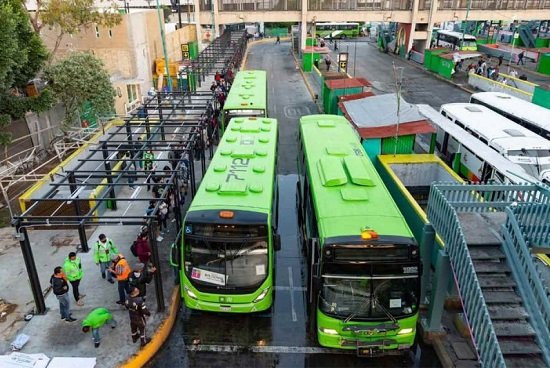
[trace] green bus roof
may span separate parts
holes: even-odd
[[[221,141],[188,211],[215,209],[228,209],[256,211],[264,213],[270,213],[272,205],[274,184],[276,171],[277,121],[273,119],[263,118],[232,118]]]
[[[257,109],[267,109],[267,75],[265,70],[246,70],[244,71],[240,71],[236,74],[229,93],[225,102],[223,110],[231,110],[240,109],[244,110]]]
[[[363,229],[370,228],[380,235],[393,236],[414,237],[401,213],[361,145],[358,134],[344,117],[333,115],[311,115],[300,118],[300,127],[302,147],[306,157],[306,162],[318,225],[320,239],[332,237],[357,235],[359,240]]]

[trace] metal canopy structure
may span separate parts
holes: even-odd
[[[103,129],[103,135],[95,141],[86,144],[81,154],[59,173],[50,176],[48,182],[37,189],[29,200],[23,213],[13,219],[29,276],[37,313],[44,313],[46,309],[28,234],[28,229],[39,230],[46,229],[69,228],[78,230],[82,252],[89,252],[86,227],[92,225],[136,225],[147,226],[151,248],[152,260],[158,270],[155,277],[157,307],[160,312],[165,309],[160,270],[161,264],[155,237],[157,213],[161,202],[170,197],[173,203],[177,229],[181,227],[183,215],[181,197],[183,188],[189,188],[192,197],[206,170],[207,154],[210,159],[218,136],[217,117],[219,106],[212,92],[196,90],[208,75],[231,68],[238,68],[246,47],[246,39],[243,33],[234,34],[229,31],[217,39],[199,54],[198,60],[190,63],[184,70],[188,77],[198,82],[183,91],[161,92],[147,98],[144,104],[122,121],[112,122]],[[144,206],[154,202],[154,209],[145,215],[128,214],[132,206]],[[154,153],[154,158],[146,160],[154,167],[147,170],[141,168],[146,152]],[[156,195],[142,189],[155,185],[161,188]],[[132,188],[132,193],[125,196],[123,188]]]

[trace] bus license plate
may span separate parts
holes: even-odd
[[[231,311],[231,306],[220,306],[220,310],[224,312],[228,312]]]

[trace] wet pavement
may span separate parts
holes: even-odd
[[[345,352],[322,348],[308,335],[305,299],[305,264],[297,238],[296,197],[296,185],[297,123],[300,116],[317,113],[317,108],[312,101],[299,72],[295,67],[289,44],[284,42],[280,45],[262,44],[250,47],[247,69],[263,69],[268,71],[269,116],[279,120],[278,175],[279,195],[279,230],[283,247],[276,255],[276,281],[274,305],[268,312],[249,315],[229,315],[191,311],[185,308],[180,311],[179,319],[164,347],[147,367],[297,367],[440,367],[432,348],[420,345],[416,352],[406,359],[391,357],[368,359],[356,357],[355,351]]]

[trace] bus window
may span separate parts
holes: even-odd
[[[483,143],[487,145],[488,143],[488,141],[483,137],[479,137],[479,138]]]
[[[460,121],[456,120],[455,122],[460,128],[464,129],[465,127]],[[467,128],[466,130],[468,130]]]

